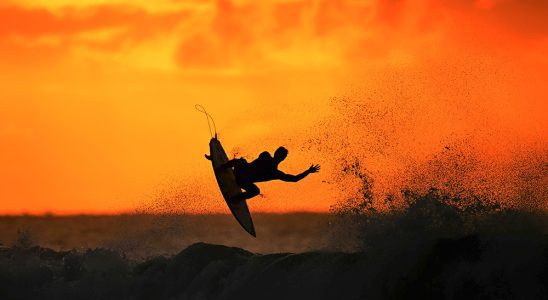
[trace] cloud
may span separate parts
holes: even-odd
[[[302,1],[240,2],[221,0],[215,2],[214,13],[209,21],[204,21],[204,26],[188,39],[181,39],[176,58],[181,67],[227,67],[232,66],[265,68],[290,67],[329,67],[353,64],[358,61],[393,60],[404,60],[408,57],[433,55],[445,48],[501,47],[520,48],[523,42],[546,34],[546,20],[543,16],[547,5],[540,1],[494,1],[488,5],[472,1],[452,1],[445,3],[434,1],[343,1]]]
[[[408,61],[413,57],[435,54],[440,48],[463,47],[503,47],[519,48],[522,42],[545,37],[548,30],[548,22],[544,16],[548,6],[544,1],[480,0],[442,2],[407,0],[350,1],[344,0],[316,1],[232,1],[228,0],[183,2],[179,1],[163,1],[159,3],[119,1],[109,4],[102,0],[91,0],[75,5],[63,0],[50,1],[49,5],[40,5],[35,1],[28,0],[19,5],[0,6],[0,48],[5,54],[4,60],[24,61],[72,58],[76,47],[79,58],[84,52],[93,59],[104,57],[106,61],[138,66],[142,63],[136,58],[144,51],[150,56],[157,53],[164,65],[183,70],[222,70],[263,71],[292,68],[329,68],[353,65],[357,62]]]
[[[487,24],[493,26],[499,26],[501,30],[530,37],[536,37],[548,34],[548,18],[546,17],[548,12],[548,2],[541,0],[472,0],[466,1],[452,0],[446,2],[447,9],[453,10],[458,12],[465,13],[470,20],[482,21]]]
[[[45,62],[60,61],[70,59],[74,49],[86,48],[88,52],[93,51],[106,55],[123,53],[130,49],[174,30],[179,22],[183,22],[189,14],[189,10],[180,10],[169,12],[151,13],[141,8],[127,5],[100,5],[88,7],[79,7],[69,6],[57,11],[46,8],[28,8],[16,6],[0,6],[0,19],[2,23],[0,27],[0,49],[4,54],[1,60],[18,64],[20,63],[41,61]]]

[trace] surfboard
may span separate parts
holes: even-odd
[[[254,237],[256,237],[254,226],[248,207],[245,200],[234,202],[229,200],[233,197],[241,193],[242,191],[236,181],[232,168],[227,168],[221,169],[220,166],[229,161],[227,156],[219,140],[216,137],[211,139],[209,144],[211,161],[217,182],[221,191],[223,197],[234,217],[245,230]]]

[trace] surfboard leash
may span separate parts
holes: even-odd
[[[195,107],[195,109],[205,114],[208,125],[209,131],[212,139],[213,137],[217,138],[217,132],[215,122],[213,118],[206,110],[202,105],[198,104],[196,104]],[[213,126],[215,134],[216,135],[213,135],[212,128],[211,129],[210,119],[212,124],[213,122]]]

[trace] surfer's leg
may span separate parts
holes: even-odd
[[[233,201],[237,201],[246,200],[256,196],[260,194],[260,190],[255,184],[251,183],[243,185],[240,187],[245,191],[231,199]]]

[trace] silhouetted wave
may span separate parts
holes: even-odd
[[[294,254],[288,253],[260,255],[238,248],[201,243],[194,244],[172,257],[159,256],[140,262],[130,260],[120,253],[106,249],[60,252],[38,247],[28,248],[5,248],[0,251],[0,298],[5,299],[343,299],[432,298],[469,299],[473,298],[492,299],[539,299],[547,297],[547,235],[535,235],[507,237],[469,235],[452,239],[423,240],[412,247],[388,248],[383,251],[365,251],[350,253],[321,251]]]

